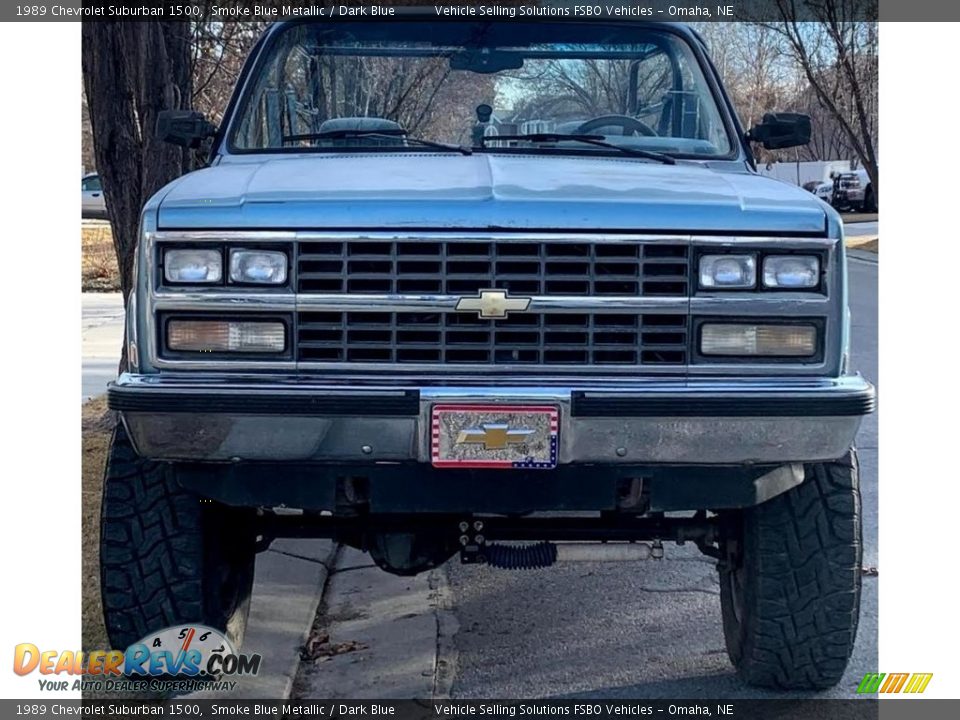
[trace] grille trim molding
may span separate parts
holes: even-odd
[[[309,294],[297,296],[296,305],[297,310],[336,311],[417,311],[454,312],[458,301],[473,294],[451,295]],[[605,296],[601,297],[567,296],[524,296],[511,293],[510,297],[530,297],[531,303],[523,313],[552,313],[575,312],[610,313],[635,312],[640,313],[689,313],[690,302],[688,298],[662,297]]]

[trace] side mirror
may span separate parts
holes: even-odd
[[[771,150],[788,148],[807,144],[810,140],[811,134],[811,120],[808,115],[796,113],[769,113],[764,115],[762,122],[751,129],[747,134],[747,139],[752,142],[760,142],[765,149]]]
[[[218,128],[206,120],[202,113],[194,111],[176,110],[165,110],[158,113],[155,131],[156,137],[165,142],[189,148],[199,148],[205,139],[214,135]]]

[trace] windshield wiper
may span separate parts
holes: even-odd
[[[373,138],[388,139],[401,139],[407,143],[411,143],[416,145],[460,153],[464,155],[472,155],[473,151],[469,147],[438,142],[419,138],[409,137],[402,131],[378,130],[344,129],[339,129],[315,133],[301,134],[284,136],[282,140],[285,144],[289,142],[319,140],[335,140]]]
[[[671,165],[676,164],[675,158],[663,153],[637,148],[622,146],[606,141],[606,136],[600,135],[592,135],[553,133],[533,133],[531,134],[507,135],[499,135],[485,136],[481,138],[481,146],[486,146],[486,142],[499,140],[514,141],[526,141],[534,143],[565,141],[579,142],[605,148],[617,150],[625,154],[652,160]]]

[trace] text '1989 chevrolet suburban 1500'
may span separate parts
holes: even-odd
[[[750,143],[774,149],[806,143],[811,129],[806,116],[772,113],[745,132],[696,33],[682,26],[631,22],[430,22],[394,19],[388,22],[284,22],[271,26],[251,53],[219,129],[189,111],[166,111],[157,130],[168,141],[209,150],[209,165],[166,185],[145,206],[126,329],[129,366],[109,389],[109,404],[120,413],[105,478],[101,551],[104,607],[110,640],[120,648],[165,624],[199,622],[241,638],[256,555],[278,537],[326,537],[367,552],[387,572],[415,575],[451,559],[509,569],[544,567],[563,560],[620,560],[626,572],[643,572],[643,559],[663,557],[664,543],[690,542],[718,563],[725,638],[730,659],[747,683],[780,688],[824,688],[839,681],[854,645],[860,598],[861,524],[855,437],[862,417],[874,409],[874,388],[848,369],[849,330],[842,223],[834,211],[805,191],[756,174]]]

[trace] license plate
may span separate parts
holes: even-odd
[[[556,467],[558,452],[559,412],[557,407],[549,406],[448,404],[432,406],[431,461],[434,467],[548,469]]]

